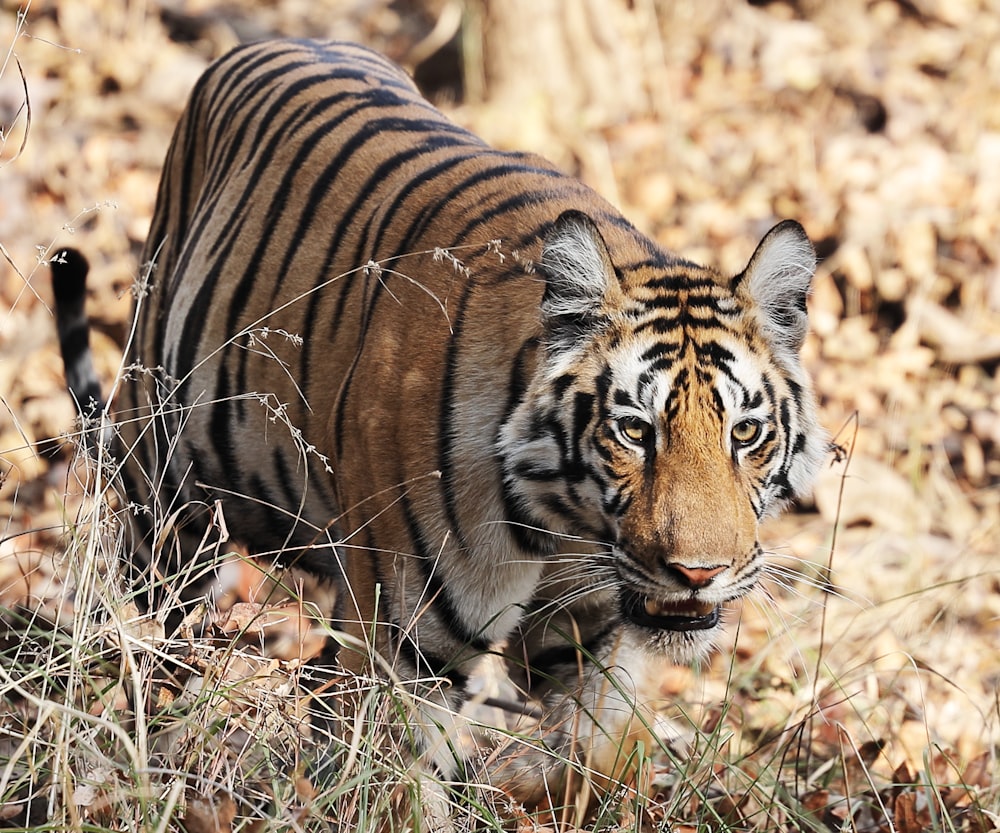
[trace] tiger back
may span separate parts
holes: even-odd
[[[764,566],[756,525],[808,488],[826,446],[799,353],[806,329],[805,303],[816,257],[799,224],[781,223],[765,236],[743,272],[732,279],[661,250],[593,191],[537,156],[496,151],[430,106],[398,67],[363,47],[332,42],[279,41],[240,47],[210,67],[198,83],[169,149],[144,259],[152,269],[139,288],[131,375],[116,404],[124,489],[145,511],[135,515],[139,572],[168,584],[195,564],[207,517],[220,506],[229,533],[264,558],[302,568],[339,588],[330,626],[394,662],[401,676],[446,679],[441,705],[457,709],[467,677],[482,654],[500,649],[560,715],[582,710],[608,757],[633,730],[642,669],[703,656],[721,627],[723,608],[756,587]],[[372,662],[365,650],[341,650],[335,662],[357,671]],[[184,592],[197,596],[211,581],[203,577]],[[447,772],[449,752],[430,755]]]

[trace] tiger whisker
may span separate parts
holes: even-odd
[[[789,617],[781,608],[765,595],[754,593],[749,597],[748,601],[760,610],[768,624],[772,621],[772,617],[777,617],[781,628],[781,633],[787,634],[793,631],[790,622],[798,625],[805,624],[804,618],[800,616]],[[793,640],[792,641],[794,655],[797,659],[796,668],[805,669],[806,678],[811,682],[811,672],[799,644]],[[774,634],[769,624],[768,632],[774,639]]]
[[[549,530],[539,526],[506,519],[497,519],[481,523],[479,526],[510,526],[545,534],[563,540],[592,545],[596,547],[605,547],[610,548],[614,546],[611,542],[604,541],[597,539],[589,539],[580,535],[558,531]]]
[[[835,584],[771,563],[764,566],[764,574],[773,582],[782,587],[790,594],[805,598],[804,594],[794,585],[801,584],[845,601],[857,606],[863,606],[870,603],[866,598],[858,599],[847,594],[846,590]]]
[[[561,609],[570,607],[574,604],[590,595],[601,592],[610,591],[617,589],[617,584],[613,581],[607,581],[602,583],[598,583],[588,586],[582,586],[574,589],[574,591],[561,598],[549,600],[535,609],[536,612]]]

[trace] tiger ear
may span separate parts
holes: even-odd
[[[733,279],[734,288],[747,292],[760,311],[760,322],[775,347],[787,354],[797,355],[807,334],[807,318],[806,303],[816,265],[815,251],[802,226],[793,220],[786,220],[773,227],[762,239],[744,271]]]
[[[540,266],[545,279],[545,288],[541,308],[550,346],[572,347],[583,337],[599,328],[606,321],[604,313],[609,294],[620,291],[608,248],[597,226],[589,216],[579,211],[565,211],[544,236]]]

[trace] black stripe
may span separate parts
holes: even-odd
[[[646,363],[665,358],[676,361],[685,342],[658,341],[648,348],[641,354],[640,359],[642,362]]]
[[[536,352],[539,346],[538,338],[533,337],[524,341],[521,345],[512,364],[508,385],[508,396],[501,425],[505,425],[509,420],[526,393],[528,381],[533,374],[536,363]],[[555,389],[559,389],[561,380],[557,380]]]
[[[349,269],[351,264],[362,265],[379,257],[377,248],[383,233],[387,231],[395,214],[409,195],[423,182],[432,180],[438,175],[466,161],[467,157],[457,156],[437,164],[411,179],[399,190],[390,206],[371,213],[363,235],[359,235],[359,240],[354,257],[344,265]],[[370,291],[370,286],[363,271],[349,273],[340,287],[332,314],[327,326],[330,331],[335,332],[340,329],[344,309],[360,281],[362,291]],[[344,433],[346,426],[340,417],[346,404],[350,378],[358,359],[357,354],[341,386],[341,394],[335,409],[338,415],[335,421],[334,447],[339,453],[343,446]],[[362,325],[360,329],[364,331],[364,322],[370,320],[374,303],[381,291],[381,283],[378,282],[367,304],[361,302],[362,316]],[[337,263],[336,252],[342,241],[332,238],[326,254],[326,263],[332,266]],[[372,230],[371,223],[377,217],[381,219],[375,244],[369,244],[368,240]],[[309,315],[313,315],[319,303],[319,298],[310,299]],[[363,345],[363,336],[358,342],[357,350],[359,356]],[[304,361],[303,366],[310,366]]]
[[[456,473],[452,464],[451,447],[455,432],[452,422],[453,410],[456,406],[454,399],[454,386],[461,373],[459,362],[462,350],[461,342],[464,330],[466,309],[473,292],[474,285],[471,281],[466,283],[451,323],[452,329],[445,356],[445,369],[440,379],[438,442],[438,458],[445,512],[449,527],[456,538],[455,545],[458,552],[465,553],[468,545],[459,519],[455,484],[456,474],[460,478],[465,472]]]
[[[239,215],[247,213],[259,186],[258,178],[263,175],[259,168],[267,166],[276,147],[295,126],[296,119],[285,123],[259,155],[258,169],[252,172],[241,194],[236,196],[234,202],[240,207],[227,225],[222,239],[212,247],[213,259],[203,267],[204,276],[191,307],[192,311],[212,309],[211,300],[220,276],[227,274],[227,267],[241,231]],[[232,336],[237,330],[236,323],[252,293],[259,274],[259,266],[263,253],[277,229],[278,224],[273,222],[259,238],[254,251],[246,260],[247,266],[233,288],[231,298],[227,303],[228,315],[223,337]],[[191,314],[185,320],[171,371],[191,369],[199,358],[201,329],[207,321],[203,315]],[[315,131],[300,147],[293,166],[286,171],[276,195],[278,204],[272,211],[280,214],[282,201],[290,190],[289,180],[298,173],[298,167],[322,135]],[[315,114],[336,103],[328,99],[303,108],[297,114],[299,123],[311,121]],[[205,201],[205,209],[200,212],[203,224],[213,221],[221,191]],[[184,258],[174,267],[177,279],[188,272],[188,260],[193,256],[195,247],[187,244]],[[186,241],[203,241],[204,224],[187,230]],[[245,354],[237,373],[237,386],[242,388],[245,383]],[[183,399],[190,383],[184,383],[179,391]]]
[[[343,206],[337,225],[329,236],[330,243],[323,262],[333,264],[342,270],[364,265],[370,258],[366,258],[364,262],[346,262],[338,256],[340,247],[348,236],[348,231],[359,223],[357,215],[365,211],[376,217],[378,206],[372,202],[371,195],[394,171],[412,159],[426,153],[426,147],[411,146],[405,152],[389,157],[371,172],[360,193],[352,191],[350,201]],[[359,152],[372,140],[385,141],[385,131],[396,129],[390,126],[390,120],[369,121],[346,142],[317,179],[301,211],[296,228],[296,238],[304,240],[316,217],[321,216],[317,208],[335,187],[334,183],[353,155]],[[328,299],[322,292],[313,292],[306,302],[307,306],[304,320],[310,322],[319,320],[322,306]],[[306,339],[302,348],[301,366],[309,370],[312,366],[312,352],[321,345],[321,339]],[[292,259],[297,255],[296,246],[289,246],[279,269],[279,276],[288,273]],[[336,327],[347,297],[346,287],[342,287],[331,326]],[[326,270],[321,270],[315,277],[317,287],[331,276]],[[393,123],[410,125],[418,132],[421,123],[394,119]],[[272,294],[272,305],[277,292],[277,286]],[[308,378],[303,383],[308,390]]]
[[[602,499],[602,507],[607,514],[612,515],[621,515],[627,512],[633,501],[633,497],[618,489]]]
[[[213,450],[219,463],[219,471],[228,473],[231,484],[242,470],[241,457],[233,441],[234,425],[232,419],[233,401],[229,398],[232,394],[228,375],[220,371],[217,375],[213,395],[216,400],[214,404],[204,406],[210,408],[208,431]]]
[[[613,400],[616,405],[625,407],[640,408],[639,400],[632,394],[618,387],[614,392],[613,396]]]
[[[574,397],[573,406],[573,417],[571,433],[571,454],[563,462],[563,468],[566,479],[569,483],[579,483],[586,479],[588,471],[583,458],[581,447],[581,441],[592,421],[594,414],[595,396],[583,391],[577,391]]]
[[[565,674],[560,674],[558,670],[568,665],[575,667],[579,665],[582,655],[585,661],[596,655],[602,642],[618,628],[619,622],[615,619],[595,634],[582,642],[579,646],[567,643],[549,648],[530,658],[528,670],[529,674],[536,674],[546,680],[560,681],[565,679]]]
[[[396,246],[391,253],[380,251],[384,238],[393,227],[397,215],[409,198],[424,185],[430,183],[451,170],[472,161],[475,157],[470,148],[470,153],[458,153],[456,148],[449,157],[426,168],[418,174],[410,178],[397,191],[390,204],[380,207],[380,211],[372,213],[361,236],[352,262],[362,263],[380,256],[386,256],[406,253],[404,246]],[[449,198],[454,198],[456,191],[461,194],[462,188],[453,188],[451,193],[441,198],[445,205]],[[379,225],[375,228],[371,224],[378,217]]]
[[[253,473],[242,482],[246,483],[237,490],[248,495],[247,501],[237,498],[223,497],[224,504],[237,512],[253,514],[252,520],[240,522],[244,534],[252,540],[242,540],[252,554],[260,555],[264,554],[276,559],[280,558],[280,563],[285,566],[295,566],[304,553],[301,547],[289,551],[286,545],[278,549],[263,551],[256,544],[247,530],[256,530],[267,543],[276,540],[286,529],[290,534],[292,527],[290,517],[282,508],[260,473]]]
[[[397,245],[395,253],[399,255],[410,250],[440,213],[459,196],[481,182],[495,182],[499,184],[497,195],[510,193],[510,187],[501,181],[505,178],[520,174],[555,179],[566,179],[565,175],[552,170],[516,163],[517,156],[493,151],[490,155],[494,163],[485,166],[456,184],[447,192],[428,205],[418,215]],[[471,230],[486,226],[494,218],[526,205],[544,203],[546,191],[516,190],[516,194],[489,208],[482,206],[459,230],[452,232],[451,240],[436,242],[436,245],[447,248],[466,243]],[[485,234],[482,242],[486,242]]]
[[[294,185],[307,161],[328,134],[368,106],[367,102],[358,100],[351,93],[328,97],[310,106],[306,120],[312,131],[305,135],[300,131],[295,143],[296,153],[274,188],[269,192],[270,204],[268,215],[275,218],[283,214],[290,197],[299,197]],[[243,274],[234,286],[227,322],[227,333],[235,332],[235,325],[259,278],[259,269],[264,255],[272,240],[280,231],[284,233],[279,222],[271,222],[259,237],[252,255],[246,259],[247,265]],[[265,176],[272,163],[270,153],[266,151],[257,155],[256,169],[247,174],[247,184],[239,204],[252,197],[257,200],[258,179]],[[339,107],[345,99],[353,101],[352,105],[339,110],[332,118],[322,120],[321,115],[328,110]],[[291,127],[286,124],[275,136],[268,150],[271,151]],[[273,278],[280,281],[284,276],[279,274]],[[284,250],[286,241],[281,240],[281,249]],[[342,162],[344,151],[336,159]],[[304,212],[313,206],[303,206]]]
[[[538,460],[518,460],[510,471],[519,479],[532,482],[549,482],[562,481],[565,475],[564,467],[562,465],[555,467],[550,467]]]
[[[447,629],[452,637],[461,644],[484,652],[490,644],[482,635],[481,628],[474,630],[459,616],[450,591],[437,567],[438,557],[438,549],[429,547],[419,520],[414,512],[408,496],[404,493],[399,500],[399,504],[410,540],[413,544],[417,563],[423,577],[429,600],[433,600],[432,608],[438,619]],[[474,628],[480,623],[472,623]]]
[[[519,548],[526,553],[546,557],[554,555],[558,549],[558,538],[545,530],[545,525],[529,514],[514,490],[515,477],[512,475],[504,478],[502,496],[508,531]]]
[[[540,190],[523,191],[516,189],[516,193],[489,207],[482,209],[454,234],[450,245],[456,245],[465,242],[472,230],[486,226],[495,218],[528,206],[545,205],[549,200],[550,194]],[[518,167],[511,165],[502,165],[494,172],[497,177],[509,175],[512,173],[529,174],[555,179],[566,177],[557,171],[527,167]],[[428,214],[423,223],[424,228],[429,223],[436,211]],[[508,193],[506,188],[498,193]]]
[[[176,149],[184,151],[184,171],[182,176],[169,178],[170,187],[176,187],[179,178],[181,191],[180,207],[185,213],[191,209],[191,186],[197,184],[202,201],[208,209],[201,214],[206,220],[212,218],[219,195],[217,190],[230,176],[240,155],[244,154],[247,148],[258,148],[263,132],[277,123],[283,125],[287,120],[278,120],[279,113],[287,108],[289,99],[325,82],[323,77],[310,77],[279,85],[286,73],[299,67],[306,66],[305,62],[284,63],[273,71],[259,75],[255,74],[261,67],[286,57],[286,53],[275,54],[266,49],[255,60],[248,62],[241,60],[226,69],[228,63],[218,65],[219,72],[204,75],[202,80],[213,81],[218,77],[214,95],[205,101],[206,91],[203,86],[192,99],[184,142],[178,148],[176,141],[171,153]],[[283,93],[258,116],[258,111],[267,105],[267,98],[251,103],[251,98],[258,92],[266,93],[275,88]],[[233,132],[226,146],[215,146],[212,127]],[[208,178],[204,180],[192,167],[199,160],[206,161]],[[186,228],[179,231],[184,240],[199,239],[202,232]],[[176,280],[185,270],[177,269],[165,291],[167,296],[173,295]],[[250,140],[246,135],[256,120],[257,134]],[[217,101],[230,103],[226,109],[219,113]],[[206,148],[205,154],[189,151],[200,147]],[[275,143],[273,139],[266,156],[274,152]],[[246,204],[245,197],[237,202],[238,207]],[[215,194],[211,200],[204,200],[205,194]],[[209,160],[202,157],[209,155],[209,149],[214,150]],[[166,176],[162,185],[168,185]]]
[[[692,263],[684,260],[677,260],[670,264],[674,271],[651,279],[644,284],[644,288],[660,291],[677,292],[682,290],[692,292],[696,290],[708,289],[719,291],[719,285],[709,276],[696,276],[691,273],[703,273],[703,269]]]
[[[671,316],[659,316],[648,319],[635,326],[633,330],[634,334],[639,334],[649,331],[656,335],[669,335],[674,333],[683,326],[683,318],[679,315]]]
[[[298,131],[300,125],[308,124],[313,126],[311,135],[298,145],[299,151],[293,163],[285,173],[277,188],[271,194],[273,205],[268,214],[275,218],[282,215],[292,194],[292,184],[300,166],[324,137],[325,132],[333,129],[344,120],[365,108],[363,103],[347,108],[331,120],[323,120],[318,126],[314,124],[327,110],[338,106],[348,95],[328,97],[296,112],[272,137],[268,147],[260,154],[258,165],[266,167],[271,156],[287,135]],[[229,308],[227,332],[237,331],[238,318],[249,301],[254,288],[260,280],[259,265],[280,224],[275,220],[258,239],[257,246],[236,286]],[[338,172],[336,165],[343,159],[338,155],[326,168],[320,180],[314,185],[299,212],[301,227],[303,217],[311,218],[315,212],[315,207],[323,196],[322,189],[328,189]],[[272,278],[268,309],[274,309],[285,277],[289,273],[291,260],[297,254],[297,246],[284,246],[284,257],[280,267]],[[240,390],[246,389],[247,362],[252,358],[248,351],[241,351],[238,357],[237,385]],[[237,205],[250,205],[255,198],[256,173],[250,177],[242,195],[237,201]],[[310,350],[319,339],[304,339],[298,364],[304,368],[310,368]],[[315,305],[322,299],[317,291],[308,301],[310,305],[305,321],[315,321]],[[222,257],[226,257],[238,238],[239,225],[234,223],[228,246],[223,247]],[[308,390],[308,378],[303,378],[298,381],[303,390]],[[296,237],[300,240],[305,231],[296,231]],[[321,273],[314,277],[320,281],[326,277]],[[331,245],[335,245],[340,241],[335,238]]]
[[[736,358],[733,353],[716,341],[701,342],[694,341],[693,345],[696,359],[700,364],[707,365],[712,368],[722,369],[735,362]]]
[[[444,147],[456,148],[464,144],[462,139],[450,136],[432,135],[417,143],[407,142],[404,150],[386,157],[379,165],[372,170],[360,187],[353,190],[349,204],[345,205],[336,226],[330,234],[330,243],[324,262],[331,265],[337,264],[351,268],[363,265],[373,258],[363,256],[361,245],[352,258],[337,260],[337,251],[351,229],[356,227],[360,221],[358,215],[365,211],[369,214],[368,222],[378,215],[382,204],[372,204],[372,197],[379,188],[392,179],[394,174],[412,160]],[[365,141],[374,138],[383,138],[376,133],[365,137]],[[400,193],[395,193],[394,204],[400,203]],[[413,179],[407,179],[406,188],[412,185]],[[359,242],[363,239],[363,235],[358,235]],[[334,167],[330,173],[337,174]]]
[[[401,658],[410,665],[420,678],[427,672],[436,678],[449,680],[453,689],[451,703],[452,707],[458,707],[465,699],[465,689],[468,682],[468,675],[454,667],[451,659],[445,659],[428,650],[428,645],[419,645],[406,633],[406,629],[396,627],[392,629],[400,634],[395,641],[395,646]]]
[[[182,177],[170,177],[169,184],[171,189],[178,188],[181,209],[186,211],[192,203],[191,195],[192,187],[197,185],[200,190],[203,184],[200,176],[195,176],[191,167],[202,155],[186,151],[198,147],[208,139],[203,135],[206,128],[212,126],[211,115],[216,111],[216,101],[224,101],[233,94],[233,88],[243,83],[262,66],[279,57],[265,52],[252,61],[246,61],[244,54],[247,48],[239,48],[202,75],[197,81],[188,106],[186,130],[183,142],[178,144],[179,134],[175,136],[166,170],[172,170],[172,159],[175,151],[184,151],[183,160],[184,171]],[[229,118],[218,123],[225,125],[231,124],[232,108],[238,100],[246,107],[246,96],[237,96],[230,106]],[[168,177],[164,177],[161,186],[166,189]],[[210,88],[214,88],[214,95],[209,95]]]

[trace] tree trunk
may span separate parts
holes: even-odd
[[[648,109],[648,98],[644,87],[642,14],[625,0],[506,0],[484,4],[483,53],[488,98],[493,102],[514,103],[535,97],[544,98],[554,121],[569,124],[588,118],[601,122]]]
[[[465,5],[467,17],[464,31],[466,100],[472,103],[485,100],[490,106],[486,132],[493,142],[513,148],[545,151],[550,157],[554,148],[562,149],[564,156],[552,161],[581,173],[612,199],[616,190],[607,159],[596,158],[593,144],[578,139],[620,123],[651,115],[656,100],[647,83],[662,72],[663,54],[653,0],[473,0]]]

